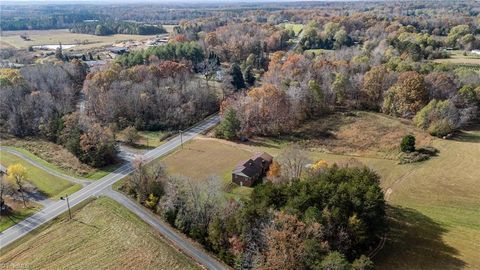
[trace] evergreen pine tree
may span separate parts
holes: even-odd
[[[246,83],[250,86],[253,86],[255,82],[256,79],[253,73],[252,66],[249,65],[245,70],[244,74],[245,78],[244,78]]]
[[[230,75],[232,76],[232,80],[231,82],[237,91],[238,90],[246,87],[242,72],[238,64],[234,63],[231,68],[230,71]]]

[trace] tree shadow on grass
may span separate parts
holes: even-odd
[[[461,130],[455,132],[453,137],[451,139],[456,141],[465,142],[480,143],[480,124],[473,124],[466,127],[465,127]]]
[[[389,219],[390,229],[387,235],[387,241],[384,248],[378,254],[374,259],[378,269],[444,269],[454,270],[465,268],[465,262],[457,258],[458,250],[446,244],[441,237],[448,231],[430,218],[413,209],[394,206],[389,206],[387,211]]]

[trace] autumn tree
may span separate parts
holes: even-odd
[[[84,162],[92,166],[97,167],[101,167],[111,163],[116,159],[116,155],[117,151],[116,144],[112,132],[107,128],[102,127],[99,123],[95,123],[92,127],[89,128],[87,132],[86,132],[80,136],[80,144],[81,154],[80,159]]]
[[[428,100],[428,94],[426,90],[424,79],[422,75],[413,71],[405,72],[400,75],[397,82],[386,92],[383,105],[383,111],[389,114],[398,116],[411,118],[425,105]]]
[[[264,257],[265,259],[264,263],[258,269],[286,269],[290,270],[303,269],[305,266],[305,259],[307,251],[305,248],[307,240],[314,241],[319,241],[322,234],[320,226],[318,223],[308,225],[299,220],[295,216],[280,212],[275,215],[274,221],[271,224],[265,231],[268,247]]]
[[[27,173],[27,169],[22,165],[17,163],[18,164],[13,164],[7,167],[7,179],[15,184],[16,188],[21,195],[24,206],[25,207],[27,207],[26,203],[27,199],[25,195],[26,189],[26,183],[28,175]]]
[[[277,161],[273,161],[270,165],[267,174],[267,179],[272,182],[275,183],[277,183],[281,181],[281,166]]]
[[[447,37],[446,42],[448,45],[453,47],[457,46],[462,38],[471,33],[470,27],[467,25],[462,24],[464,25],[458,25],[450,29],[450,30]]]
[[[132,174],[127,180],[124,186],[126,192],[134,196],[139,202],[144,203],[149,199],[149,208],[154,208],[155,204],[158,203],[158,200],[164,193],[165,186],[167,182],[167,174],[163,165],[159,164],[150,166],[145,165],[143,161],[137,159],[133,161],[135,170]]]
[[[390,73],[386,67],[382,66],[377,66],[372,68],[372,69],[365,73],[363,80],[363,86],[361,90],[362,98],[364,103],[367,108],[379,109],[381,105],[383,100],[384,93],[388,90],[392,83],[392,77]]]
[[[129,126],[123,131],[124,137],[126,143],[132,145],[136,144],[136,143],[140,138],[140,136],[136,128],[132,126]]]

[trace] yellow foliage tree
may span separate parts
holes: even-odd
[[[311,167],[312,170],[317,171],[322,170],[328,168],[328,163],[324,160],[318,160],[318,161],[314,163]]]
[[[279,163],[274,161],[270,164],[269,169],[267,175],[267,177],[271,178],[276,177],[278,177],[280,174],[281,167]]]
[[[25,208],[26,206],[25,187],[25,182],[27,179],[27,170],[23,165],[16,163],[18,164],[13,164],[7,167],[7,179],[12,182],[14,182],[18,189],[22,197],[23,202]]]

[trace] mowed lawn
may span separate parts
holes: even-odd
[[[113,200],[103,197],[92,201],[73,213],[73,220],[68,220],[67,215],[57,219],[16,246],[10,247],[0,255],[0,265],[20,265],[25,266],[29,269],[168,269],[201,269],[194,261],[178,251],[168,244],[159,233],[128,210]]]
[[[413,167],[401,177],[391,186],[392,192],[388,197],[388,202],[393,206],[389,209],[392,225],[392,229],[385,247],[375,260],[381,269],[480,269],[480,130],[477,126],[477,129],[466,132],[456,140],[435,140],[433,144],[440,151],[439,156]]]
[[[80,189],[81,185],[72,183],[66,180],[50,174],[47,172],[34,166],[33,165],[17,156],[4,151],[0,151],[0,162],[3,166],[8,167],[9,165],[18,163],[24,166],[27,170],[27,180],[37,188],[41,192],[48,197],[55,197],[62,196],[66,193],[70,194]]]
[[[379,269],[480,269],[480,126],[464,132],[454,140],[444,140],[431,137],[403,121],[378,115],[361,113],[359,117],[345,123],[333,130],[337,141],[333,142],[331,138],[325,139],[317,138],[308,153],[313,160],[324,159],[330,164],[359,162],[368,166],[377,172],[381,177],[381,184],[389,204],[388,211],[391,227],[385,247],[374,259]],[[276,140],[269,138],[255,140],[246,144],[208,138],[199,138],[188,143],[183,150],[176,151],[163,160],[169,172],[183,175],[201,180],[214,174],[229,182],[229,175],[234,166],[254,153],[265,151],[276,157],[289,141],[285,138]],[[412,132],[419,138],[422,145],[432,145],[441,152],[430,160],[420,163],[399,165],[392,147],[397,145],[400,137]],[[365,144],[367,135],[373,143],[364,149],[357,147]],[[365,134],[355,138],[354,130],[360,130]],[[361,149],[349,156],[348,149]],[[379,124],[381,127],[378,136],[373,135]]]

